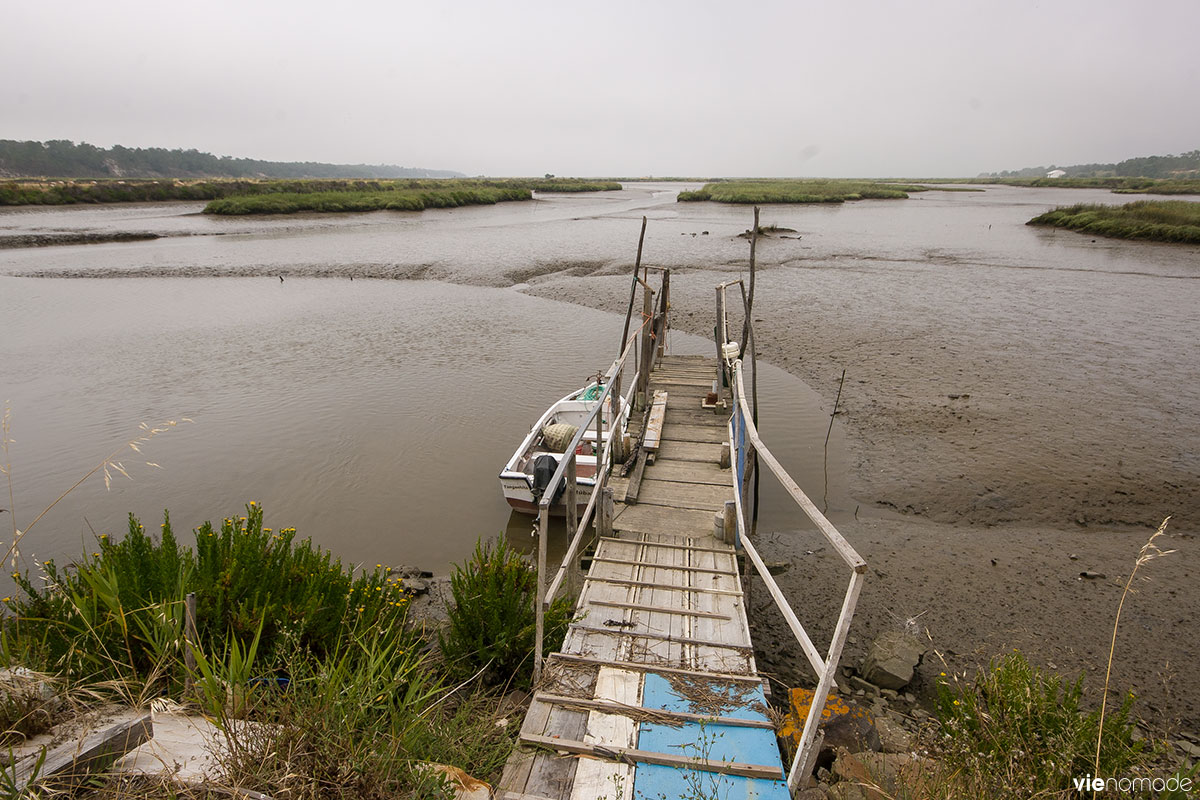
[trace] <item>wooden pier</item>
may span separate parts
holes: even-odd
[[[737,525],[731,530],[735,480],[730,467],[729,415],[702,406],[719,375],[712,357],[663,356],[650,375],[646,396],[651,399],[641,449],[629,476],[611,478],[612,508],[600,513],[600,534],[576,609],[578,620],[570,626],[561,651],[548,656],[520,734],[520,749],[507,764],[497,795],[510,800],[576,800],[695,797],[788,798],[789,792],[761,677],[757,676],[735,546]]]

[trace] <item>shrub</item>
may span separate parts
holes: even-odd
[[[510,682],[527,687],[531,678],[536,628],[536,570],[501,539],[494,544],[478,542],[472,558],[456,568],[450,579],[454,605],[449,611],[448,627],[439,636],[442,653],[451,669],[464,675],[482,670],[483,682],[494,685]],[[571,602],[565,598],[557,598],[546,613],[544,653],[560,648],[570,620]]]
[[[1074,792],[1073,779],[1096,773],[1094,761],[1099,725],[1099,711],[1084,713],[1081,708],[1083,673],[1071,682],[1030,665],[1020,653],[1015,651],[981,671],[972,683],[961,683],[957,676],[939,683],[937,707],[943,735],[942,750],[946,760],[970,779],[975,787],[993,797],[1034,797],[1056,792]],[[1143,742],[1133,741],[1134,727],[1130,717],[1133,695],[1129,694],[1119,712],[1105,719],[1100,775],[1126,775],[1134,767],[1145,765],[1153,755]]]
[[[178,546],[167,515],[156,541],[131,514],[128,534],[120,541],[100,535],[98,551],[61,571],[52,560],[43,564],[47,581],[38,588],[27,574],[13,573],[22,595],[10,598],[3,622],[3,651],[11,657],[43,665],[55,673],[82,679],[120,678],[142,680],[162,669],[181,679],[179,663],[184,596],[195,591],[200,649],[210,653],[230,647],[231,640],[244,648],[258,637],[259,663],[272,665],[285,638],[318,656],[334,651],[342,637],[403,622],[409,599],[384,567],[358,574],[306,539],[296,543],[294,527],[276,531],[263,527],[263,508],[250,502],[244,516],[225,518],[219,529],[207,522],[195,531],[195,550]]]

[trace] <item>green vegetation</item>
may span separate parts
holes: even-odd
[[[211,201],[205,212],[217,214],[290,213],[304,211],[418,210],[531,199],[531,192],[586,192],[619,190],[622,186],[617,182],[556,178],[487,180],[473,179],[345,180],[240,180],[218,181],[145,180],[56,181],[0,181],[0,205],[54,205],[132,202],[195,201]]]
[[[494,546],[478,544],[472,558],[456,570],[450,581],[455,603],[449,612],[449,623],[444,635],[440,636],[441,649],[449,665],[464,677],[479,671],[483,682],[493,685],[511,682],[528,688],[532,670],[535,630],[536,574],[520,556],[501,540]],[[561,596],[551,606],[545,618],[545,653],[559,649],[569,624],[572,602]]]
[[[12,573],[22,593],[9,599],[0,630],[0,652],[26,665],[36,664],[52,674],[76,681],[115,680],[143,684],[151,692],[182,684],[184,676],[180,663],[162,664],[167,649],[177,645],[161,640],[161,615],[181,620],[184,595],[197,593],[199,642],[205,652],[227,647],[232,640],[245,649],[256,639],[260,661],[271,664],[285,647],[298,647],[320,656],[335,651],[344,636],[353,636],[379,625],[394,626],[404,618],[408,599],[383,567],[357,575],[307,540],[295,542],[295,530],[264,528],[262,508],[251,502],[245,516],[225,518],[218,529],[207,522],[195,531],[195,550],[178,544],[167,516],[155,540],[132,515],[127,534],[120,542],[105,534],[98,537],[97,551],[61,570],[51,559],[42,564],[47,580],[35,582],[27,573]]]
[[[1088,234],[1119,238],[1181,243],[1200,243],[1200,204],[1186,201],[1139,201],[1120,206],[1085,204],[1057,208],[1031,219],[1027,224],[1062,227]]]
[[[1048,178],[1043,175],[1038,177],[982,177],[971,179],[929,179],[920,182],[939,185],[956,184],[1002,185],[1040,188],[1068,188],[1107,189],[1120,194],[1151,194],[1174,195],[1200,194],[1200,179],[1190,178],[1159,179],[1135,177],[1080,177],[1066,176],[1058,178]]]
[[[682,202],[711,200],[716,202],[746,204],[787,203],[835,203],[865,199],[906,199],[909,192],[927,191],[927,187],[871,181],[849,180],[806,179],[802,180],[741,180],[721,181],[705,184],[700,190],[680,193],[677,199]]]
[[[958,676],[942,677],[937,702],[942,735],[940,756],[957,775],[964,797],[1078,797],[1072,780],[1088,775],[1123,776],[1138,774],[1152,765],[1161,754],[1136,737],[1130,715],[1133,696],[1127,695],[1120,711],[1104,720],[1100,739],[1100,711],[1085,713],[1081,708],[1083,674],[1070,682],[1032,666],[1016,650],[979,673],[970,684]],[[1098,737],[1102,742],[1097,768],[1096,753]],[[951,791],[944,796],[960,796]]]
[[[243,158],[219,157],[193,149],[129,148],[118,145],[105,150],[84,142],[77,144],[67,140],[52,140],[48,142],[0,140],[0,174],[20,176],[52,176],[62,178],[373,178],[381,179],[462,177],[459,172],[381,165],[340,165],[310,162],[276,162]]]
[[[306,540],[297,543],[294,530],[264,528],[262,508],[251,502],[243,515],[196,528],[194,548],[179,543],[167,516],[154,537],[132,516],[125,537],[98,536],[96,550],[69,567],[44,564],[45,580],[14,572],[20,592],[0,604],[0,666],[17,666],[26,679],[20,691],[1,692],[0,723],[17,738],[45,729],[60,702],[43,691],[47,683],[60,687],[57,695],[142,704],[161,696],[197,706],[220,726],[226,742],[220,765],[236,786],[294,798],[441,796],[443,778],[420,767],[424,761],[455,765],[483,780],[495,780],[514,745],[519,716],[501,693],[515,683],[526,682],[531,660],[535,577],[531,566],[502,544],[477,547],[474,558],[454,572],[454,622],[436,642],[406,619],[410,599],[387,567],[357,573]],[[196,593],[198,634],[190,643],[185,636],[185,595]],[[563,600],[552,610],[549,627],[560,643],[570,606]],[[107,789],[129,797],[119,778]],[[184,663],[188,651],[195,657],[194,669]]]
[[[1008,178],[1040,178],[1056,168],[1064,170],[1069,178],[1092,178],[1125,177],[1161,179],[1195,179],[1200,176],[1200,149],[1176,155],[1136,157],[1117,163],[1094,163],[1057,167],[1053,165],[1033,167],[991,174],[983,177]]]
[[[420,211],[429,208],[448,208],[470,205],[494,204],[498,202],[532,199],[530,190],[518,188],[480,188],[440,189],[356,192],[271,193],[232,197],[212,201],[204,208],[204,213],[218,215],[285,214],[304,212],[361,212],[385,210],[402,211]]]

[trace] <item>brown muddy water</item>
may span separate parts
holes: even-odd
[[[530,548],[529,519],[510,514],[498,490],[497,471],[541,409],[612,361],[622,317],[530,296],[540,282],[569,278],[586,294],[589,277],[624,274],[632,263],[641,215],[649,216],[645,261],[675,269],[675,291],[711,292],[711,273],[745,269],[749,208],[673,202],[681,184],[633,185],[622,191],[444,211],[240,219],[202,216],[199,204],[1,210],[0,238],[145,232],[162,238],[147,241],[0,249],[0,399],[11,405],[13,499],[19,528],[145,423],[188,417],[194,419],[122,458],[133,480],[114,475],[111,491],[96,476],[61,502],[23,542],[25,557],[70,559],[92,546],[93,532],[120,532],[130,511],[152,529],[167,508],[178,531],[236,513],[250,500],[264,504],[271,527],[293,526],[353,564],[408,563],[439,571],[466,557],[477,538],[504,533],[518,546]],[[1087,403],[1101,403],[1105,392],[1144,391],[1145,380],[1172,387],[1169,403],[1147,403],[1149,414],[1176,413],[1192,425],[1200,410],[1195,328],[1197,249],[1089,241],[1084,236],[1025,228],[1025,220],[1057,204],[1124,201],[1106,192],[994,188],[982,193],[928,193],[910,199],[815,207],[770,207],[766,221],[795,228],[801,238],[770,241],[758,251],[780,320],[794,325],[811,304],[871,305],[872,339],[909,336],[915,327],[971,329],[995,348],[1036,328],[1043,358],[1070,352],[1061,380]],[[763,433],[804,489],[836,515],[856,512],[842,430],[836,425],[828,454],[823,447],[832,392],[822,400],[788,372],[762,366]],[[1187,472],[1198,470],[1197,442],[1188,434],[1171,456]],[[671,344],[679,352],[709,352],[708,341],[674,332]],[[1099,389],[1080,372],[1091,364],[1114,376]],[[0,513],[0,542],[11,540],[11,517]],[[867,294],[870,285],[887,285],[888,303]],[[1113,331],[1123,349],[1114,372]]]
[[[23,528],[64,490],[147,424],[190,418],[142,447],[143,456],[126,449],[118,456],[132,479],[113,473],[110,490],[98,474],[63,499],[21,544],[25,559],[72,559],[93,548],[94,534],[123,532],[130,511],[153,531],[167,508],[177,533],[236,513],[250,500],[264,505],[270,527],[292,526],[353,564],[413,564],[439,572],[468,556],[477,538],[504,534],[522,550],[533,547],[530,518],[510,513],[496,479],[502,465],[546,406],[608,365],[615,354],[623,317],[524,295],[513,280],[549,268],[527,250],[541,236],[556,238],[559,257],[591,239],[597,265],[603,260],[593,225],[572,219],[580,212],[628,208],[631,201],[596,197],[455,213],[225,222],[195,215],[192,205],[0,212],[4,233],[24,236],[63,231],[154,230],[168,237],[147,242],[0,250],[0,397],[11,409],[11,462],[17,527]],[[781,457],[832,511],[851,508],[841,432],[836,429],[825,461],[825,417],[816,395],[784,371],[763,364],[759,372],[765,423],[779,428]],[[627,261],[636,247],[637,221],[602,218],[611,263]],[[673,331],[668,344],[674,352],[710,352],[710,343]],[[428,274],[434,260],[449,280],[368,278],[364,275]],[[0,538],[8,548],[13,517],[5,513]]]

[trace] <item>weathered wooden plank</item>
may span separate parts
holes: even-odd
[[[693,404],[687,405],[668,404],[664,419],[665,425],[680,424],[687,424],[718,427],[725,429],[729,416],[728,414],[721,415],[717,414],[711,409],[702,408],[698,401]]]
[[[577,765],[577,759],[538,752],[532,764],[525,792],[563,800],[569,799]],[[544,734],[521,734],[520,740],[544,739],[549,741],[582,739],[586,732],[587,713],[550,706],[549,720]]]
[[[604,716],[639,715],[647,712],[664,720],[702,721],[713,724],[728,725],[736,727],[754,727],[774,730],[774,724],[766,720],[737,718],[686,712],[652,709],[628,703],[597,699],[590,699],[540,693],[534,697],[538,702],[581,707],[605,712]],[[589,724],[589,736],[593,729]]]
[[[774,779],[779,780],[783,778],[782,767],[775,765],[759,765],[728,761],[712,761],[702,758],[630,749],[607,748],[577,740],[558,739],[549,737],[531,737],[524,742],[578,754],[621,761],[631,761],[680,767],[703,771],[754,778]]]
[[[660,583],[614,578],[608,578],[589,576],[585,580],[591,582],[599,582],[630,586],[636,586],[652,588],[672,588],[680,591],[741,596],[742,592],[738,590],[706,588],[695,586],[675,587]]]
[[[623,669],[644,672],[688,675],[708,679],[734,682],[763,683],[765,679],[759,676],[743,673],[708,671],[689,669],[660,664],[628,662],[609,662],[589,657],[570,654],[557,653],[552,654],[552,658],[566,660],[576,663],[587,664],[609,665]]]
[[[730,615],[693,609],[680,606],[676,607],[665,605],[655,605],[605,600],[591,599],[589,605],[617,608],[622,608],[650,613],[669,614],[700,617],[707,617],[723,619],[731,619]],[[676,589],[671,589],[672,596],[683,598],[683,602],[687,602],[686,595]]]
[[[624,502],[631,504],[637,504],[640,492],[640,488],[647,465],[648,453],[644,450],[640,450],[637,457],[634,467],[625,489]]]
[[[728,468],[723,469],[714,462],[683,461],[666,458],[660,453],[653,467],[653,479],[717,485],[727,487],[732,493],[730,472]]]
[[[716,464],[720,462],[721,454],[721,445],[716,443],[679,442],[668,440],[662,443],[659,448],[659,455],[663,458],[687,461],[707,462]]]
[[[723,509],[725,502],[732,500],[732,490],[729,486],[657,480],[643,480],[639,488],[638,503],[681,509],[706,510],[714,513]]]
[[[152,716],[147,713],[110,725],[79,740],[72,740],[46,751],[45,759],[29,758],[17,766],[12,777],[18,795],[22,796],[30,785],[51,781],[57,786],[74,786],[80,784],[94,771],[106,768],[118,758],[153,737]]]
[[[583,632],[612,636],[626,636],[710,647],[727,650],[746,651],[753,650],[748,638],[742,642],[732,641],[721,641],[684,636],[678,636],[667,633],[646,630],[624,629],[619,627],[605,628],[578,624],[573,627]]]
[[[685,509],[666,509],[659,506],[639,504],[635,506],[626,505],[617,509],[613,524],[616,530],[632,532],[655,533],[659,532],[677,535],[711,534],[714,526],[714,512],[705,510]]]
[[[593,704],[594,711],[589,714],[584,742],[615,748],[632,747],[636,745],[637,725],[633,719],[625,715],[611,713],[611,709],[639,705],[641,695],[641,675],[635,672],[606,667],[600,667],[594,700],[575,700],[577,705]],[[577,764],[571,800],[593,800],[600,797],[612,797],[616,800],[626,800],[632,797],[634,767],[630,764],[584,759]],[[547,695],[538,695],[541,702],[559,702],[563,699]]]
[[[721,575],[729,575],[734,573],[733,568],[709,568],[693,567],[685,565],[649,565],[660,570],[677,570],[693,572],[709,573]],[[609,556],[597,556],[593,558],[593,562],[639,566],[646,566],[640,561],[608,557]]]
[[[643,450],[653,452],[657,451],[662,438],[665,413],[669,395],[666,391],[656,390],[653,395],[653,400],[647,420],[642,442]]]
[[[686,442],[716,444],[724,443],[728,438],[726,426],[708,426],[693,424],[686,424],[670,423],[665,426],[663,438],[672,442]]]
[[[517,798],[527,798],[532,796],[523,793],[535,758],[536,753],[518,748],[513,751],[506,762],[499,782],[497,786],[497,793],[498,797]]]
[[[698,543],[692,545],[691,540],[660,540],[645,538],[600,537],[599,541],[603,543],[610,543],[614,546],[625,545],[684,550],[691,552],[712,552],[730,554],[734,552],[732,546],[716,547]],[[715,537],[708,537],[708,541],[716,543]]]
[[[727,571],[697,573],[682,571],[676,566],[650,566],[639,568],[623,564],[611,564],[607,562],[599,562],[594,565],[586,580],[594,582],[605,582],[625,585],[644,583],[660,586],[678,586],[682,591],[723,594],[740,597],[741,591],[737,576]],[[585,585],[585,590],[589,590],[593,587]]]
[[[711,365],[715,362],[708,355],[690,354],[677,354],[673,353],[662,356],[659,360],[659,363],[665,365],[706,363]]]

